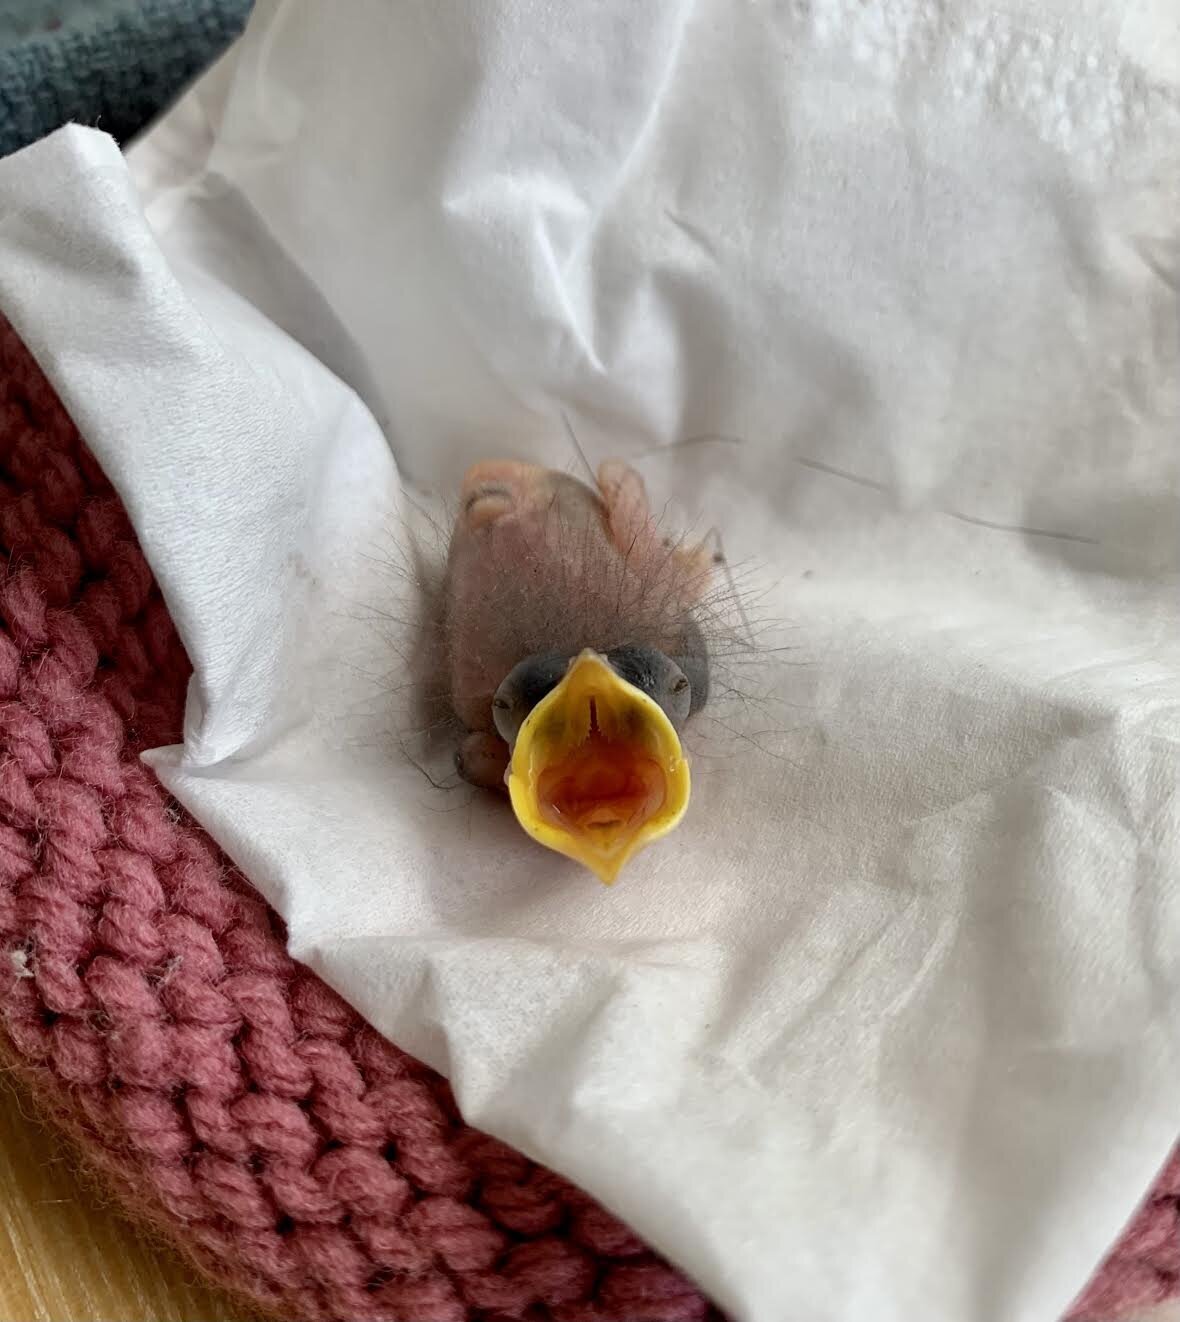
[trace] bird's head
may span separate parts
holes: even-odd
[[[587,649],[572,657],[553,653],[533,655],[517,664],[500,685],[492,702],[496,728],[512,752],[506,779],[513,809],[522,827],[540,843],[583,864],[609,886],[635,852],[673,829],[684,815],[690,796],[690,775],[679,732],[690,713],[703,702],[704,672],[693,690],[694,663],[684,658],[679,662],[651,646],[621,646],[604,654]]]

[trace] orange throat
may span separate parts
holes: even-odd
[[[544,818],[557,827],[582,833],[621,837],[640,828],[661,810],[667,798],[667,776],[659,761],[647,749],[607,736],[599,729],[596,699],[590,698],[590,726],[586,739],[560,760],[544,769],[538,777],[536,790],[538,805]]]

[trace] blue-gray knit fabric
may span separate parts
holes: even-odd
[[[254,0],[0,0],[0,156],[21,148],[66,123],[76,122],[98,127],[123,142],[165,109],[195,76],[210,64],[241,30]]]

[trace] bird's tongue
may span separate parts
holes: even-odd
[[[543,815],[555,825],[600,835],[633,830],[660,810],[666,798],[666,777],[658,762],[644,750],[619,740],[607,739],[593,720],[586,741],[542,772],[537,781],[537,799]]]

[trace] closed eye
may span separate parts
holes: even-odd
[[[500,735],[511,745],[524,721],[536,705],[553,690],[562,677],[568,665],[568,657],[555,654],[541,654],[526,658],[516,666],[502,682],[492,700],[493,720]]]

